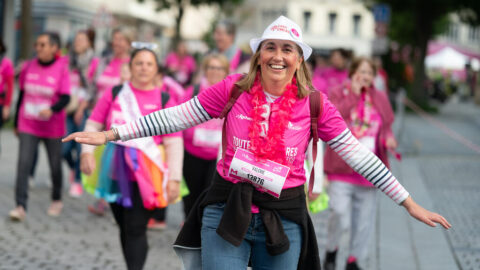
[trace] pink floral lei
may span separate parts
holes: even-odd
[[[262,127],[261,123],[266,120],[262,116],[266,111],[264,105],[267,104],[265,94],[261,85],[259,73],[257,75],[254,84],[250,90],[252,97],[250,101],[252,106],[252,110],[250,114],[252,119],[249,129],[250,149],[259,161],[268,159],[286,165],[284,135],[290,119],[291,118],[292,108],[295,103],[298,90],[296,78],[297,77],[293,76],[291,83],[286,86],[286,90],[280,99],[279,104],[279,111],[273,115],[270,122],[271,124],[268,130],[267,136],[262,136]]]

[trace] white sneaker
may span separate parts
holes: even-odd
[[[21,206],[17,206],[17,207],[9,212],[9,216],[11,220],[15,221],[19,221],[20,222],[24,220],[26,216],[26,213],[23,207]]]

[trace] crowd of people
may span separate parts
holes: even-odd
[[[311,155],[324,163],[323,169],[329,183],[326,191],[330,197],[327,245],[323,269],[335,269],[339,238],[348,229],[352,231],[346,270],[361,269],[357,262],[365,257],[375,215],[377,188],[405,209],[415,218],[431,226],[438,222],[446,228],[451,227],[444,218],[419,206],[388,169],[388,151],[396,149],[397,143],[391,128],[394,118],[387,96],[388,86],[387,76],[378,62],[366,57],[354,58],[351,52],[341,48],[331,50],[328,58],[313,54],[311,48],[303,41],[300,26],[282,15],[266,29],[261,37],[250,41],[251,52],[241,51],[235,44],[235,25],[229,20],[219,21],[214,31],[215,47],[198,62],[189,54],[187,43],[180,40],[163,61],[158,58],[154,44],[137,41],[131,29],[121,27],[112,31],[109,52],[100,58],[93,48],[95,33],[91,30],[77,32],[67,55],[61,55],[60,37],[54,32],[42,32],[35,41],[35,57],[23,63],[18,78],[18,98],[15,108],[11,107],[15,75],[12,63],[5,55],[6,47],[0,43],[0,125],[13,114],[15,132],[20,142],[15,188],[15,206],[8,215],[12,220],[23,221],[27,216],[28,182],[36,163],[38,144],[43,141],[47,150],[52,183],[51,203],[46,213],[54,218],[62,214],[62,158],[69,167],[69,195],[80,198],[85,190],[96,198],[88,208],[93,214],[102,215],[110,209],[119,228],[122,251],[128,269],[143,269],[148,251],[147,228],[164,229],[167,205],[179,201],[182,180],[189,191],[182,197],[185,221],[174,246],[186,269],[245,269],[249,264],[254,269],[320,269],[321,265],[313,226],[305,202],[315,200],[319,194],[314,179],[304,169],[307,147],[311,139],[321,139],[328,147],[314,147]]]

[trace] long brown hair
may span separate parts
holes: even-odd
[[[309,95],[310,91],[314,89],[312,82],[311,75],[309,70],[306,65],[305,60],[301,62],[300,68],[295,72],[294,76],[296,76],[297,82],[298,91],[297,96],[299,98],[303,98]],[[260,56],[260,51],[261,45],[260,43],[257,50],[251,59],[249,71],[245,76],[235,83],[236,86],[238,86],[241,92],[250,90],[249,89],[253,86],[256,76],[258,69],[259,69],[258,60]],[[302,51],[300,47],[296,46],[300,57],[304,57]]]

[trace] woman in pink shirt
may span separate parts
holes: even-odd
[[[342,232],[346,231],[351,227],[351,237],[346,269],[351,270],[360,269],[357,260],[365,257],[372,228],[375,218],[377,188],[369,181],[349,167],[340,156],[329,148],[326,152],[324,159],[324,169],[328,177],[330,184],[328,188],[328,193],[330,197],[330,214],[328,222],[328,235],[326,259],[324,269],[331,270],[335,269],[337,250]],[[376,69],[374,63],[369,58],[358,58],[352,62],[349,74],[351,81],[346,83],[345,87],[332,90],[329,98],[339,111],[355,137],[373,153],[377,155],[382,162],[388,166],[387,149],[395,149],[397,144],[391,128],[394,119],[394,115],[388,99],[384,92],[377,91],[373,85]]]
[[[184,41],[179,41],[176,47],[175,51],[168,54],[165,60],[165,66],[170,74],[172,74],[174,79],[180,84],[184,87],[190,84],[194,73],[196,69],[196,63],[194,58],[190,55],[188,53],[186,45]]]
[[[210,184],[215,172],[217,158],[219,147],[221,143],[222,119],[212,119],[212,120],[183,131],[185,151],[184,158],[183,173],[189,192],[188,196],[183,197],[184,211],[185,217],[187,217],[195,202],[199,196]],[[184,99],[186,101],[196,96],[205,90],[223,80],[229,73],[229,62],[225,56],[218,54],[206,55],[202,63],[202,71],[205,76],[200,83],[192,86],[187,89]]]
[[[112,38],[111,42],[112,46],[112,54],[105,57],[101,60],[96,70],[95,80],[96,92],[92,98],[94,102],[101,97],[104,91],[110,90],[114,86],[120,84],[121,78],[120,80],[121,66],[125,63],[129,63],[129,56],[131,48],[131,43],[133,40],[133,32],[127,28],[115,28],[112,33]]]
[[[34,165],[34,157],[40,141],[45,144],[47,151],[52,178],[52,202],[47,212],[49,216],[59,216],[63,207],[61,200],[62,186],[62,170],[61,166],[62,150],[62,144],[60,138],[66,133],[65,126],[66,114],[64,109],[70,100],[70,84],[68,68],[68,63],[62,58],[57,58],[56,55],[60,47],[60,40],[58,34],[46,32],[38,36],[35,45],[37,57],[25,63],[19,77],[19,85],[20,91],[17,106],[17,113],[15,119],[15,127],[18,132],[20,143],[19,155],[17,168],[16,189],[15,197],[16,201],[16,208],[10,211],[10,218],[19,221],[23,220],[26,215],[28,192],[28,176]]]
[[[447,228],[451,227],[444,218],[417,205],[398,181],[378,158],[356,140],[335,108],[324,95],[312,90],[310,75],[305,64],[313,49],[302,41],[302,32],[298,24],[281,15],[264,32],[261,38],[251,39],[250,45],[254,54],[248,74],[231,76],[203,91],[197,96],[178,106],[156,112],[103,133],[73,133],[63,140],[68,141],[74,139],[78,142],[97,145],[113,140],[129,140],[135,138],[173,132],[196,126],[213,118],[226,117],[222,133],[223,158],[217,163],[217,171],[211,186],[197,201],[196,206],[190,213],[174,245],[178,254],[182,257],[186,269],[224,269],[245,269],[250,262],[253,269],[321,269],[315,233],[306,207],[304,158],[312,129],[353,167],[377,185],[386,183],[390,187],[382,190],[395,202],[406,207],[412,216],[432,226],[437,222]],[[310,115],[310,98],[313,103],[322,107],[318,114]],[[379,176],[370,174],[371,169],[386,172]],[[367,161],[374,161],[374,166],[365,167]]]
[[[96,148],[86,145],[82,147],[81,162],[81,170],[88,176],[84,184],[87,190],[110,203],[110,207],[120,231],[120,240],[124,257],[129,270],[143,269],[148,249],[146,230],[148,221],[156,208],[166,207],[168,203],[177,199],[179,195],[179,183],[182,177],[183,141],[179,132],[168,135],[145,138],[127,143],[109,143],[104,146]],[[172,99],[166,100],[163,96],[161,91],[154,83],[154,78],[157,72],[158,63],[154,52],[146,48],[134,50],[131,56],[130,68],[131,72],[131,80],[104,93],[97,103],[86,124],[85,130],[90,131],[108,130],[132,120],[163,108],[162,100],[166,102],[165,107],[176,105]]]
[[[5,55],[7,50],[4,44],[2,39],[0,37],[0,130],[6,120],[7,121],[10,115],[10,106],[13,92],[14,70],[13,65],[10,59]]]
[[[348,79],[348,61],[350,56],[346,49],[338,48],[331,51],[329,60],[331,67],[324,70],[321,75],[326,82],[326,85],[324,93],[328,95],[331,90],[342,86],[344,82]]]
[[[134,39],[133,31],[130,28],[120,27],[113,30],[112,34],[111,45],[112,52],[101,59],[96,69],[94,79],[94,90],[90,97],[89,104],[90,102],[90,107],[94,107],[96,102],[102,96],[105,91],[110,91],[114,86],[119,85],[122,81],[121,75],[122,71],[122,66],[129,63],[130,52],[131,48],[131,43]],[[88,210],[95,215],[103,216],[108,208],[107,204],[102,198],[91,205],[88,206]]]

